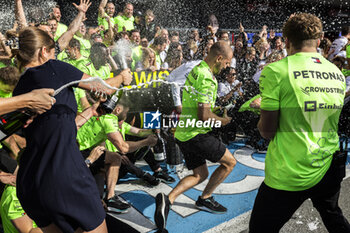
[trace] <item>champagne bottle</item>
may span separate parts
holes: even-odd
[[[0,116],[0,142],[4,140],[16,132],[23,127],[30,118],[32,115],[30,111],[15,111],[10,113]]]
[[[164,161],[166,158],[166,152],[164,139],[161,137],[160,133],[157,133],[156,135],[158,138],[157,144],[153,147],[154,156],[156,161]]]
[[[103,114],[108,114],[112,113],[117,104],[120,99],[122,95],[122,90],[118,90],[113,96],[109,98],[104,102],[101,103],[98,108],[98,112],[102,113]]]

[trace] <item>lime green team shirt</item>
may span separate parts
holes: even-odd
[[[205,134],[211,131],[213,129],[210,127],[202,127],[198,124],[189,124],[198,121],[198,103],[210,103],[212,111],[214,109],[217,94],[218,84],[216,79],[212,73],[208,65],[204,60],[201,63],[194,67],[188,76],[185,83],[185,87],[183,90],[182,101],[183,110],[176,129],[175,137],[182,142],[187,141],[199,134]],[[191,88],[185,88],[187,87],[193,87],[196,91],[200,93],[193,92]]]
[[[0,205],[0,211],[4,232],[9,233],[18,233],[17,229],[14,226],[11,221],[22,217],[26,214],[21,205],[17,197],[16,192],[16,187],[8,185],[7,185],[1,197]],[[33,228],[37,227],[35,223],[33,221]]]
[[[259,98],[261,98],[261,95],[260,94],[255,96],[254,97],[247,101],[240,107],[239,112],[249,111],[253,112],[258,115],[260,115],[260,109],[258,109],[250,107],[250,104],[254,101]]]
[[[77,68],[83,72],[94,77],[99,77],[105,80],[109,78],[110,78],[110,67],[107,65],[101,66],[100,69],[97,70],[94,66],[90,59],[86,60],[83,60],[79,62],[76,64],[76,68]]]
[[[99,117],[92,117],[78,130],[77,135],[77,142],[78,140],[80,150],[92,149],[101,143],[107,140],[107,135],[110,133],[119,132],[118,120],[118,116],[111,114],[107,114]]]
[[[57,24],[57,28],[54,39],[55,43],[63,34],[64,33],[68,30],[68,27],[65,25],[59,22]]]
[[[86,97],[86,95],[85,90],[84,90],[80,88],[73,88],[75,97],[77,104],[77,112],[79,113],[83,112],[84,109],[83,108],[81,101],[82,98]]]
[[[162,64],[162,61],[159,53],[157,52],[156,51],[155,57],[157,69],[160,69]]]
[[[77,39],[80,43],[80,52],[82,56],[89,57],[90,55],[90,50],[92,45],[91,44],[89,40],[87,39],[81,38],[83,37],[79,37],[75,35],[74,36],[73,38]]]
[[[7,66],[2,62],[0,62],[0,68],[3,68]]]
[[[125,136],[127,133],[128,135],[132,126],[129,124],[125,122],[124,121],[120,129],[120,133],[121,133],[124,140],[125,142]],[[118,149],[108,140],[106,140],[106,144],[105,146],[108,151],[114,152],[118,152]]]
[[[338,126],[339,116],[343,105],[345,93],[345,78],[337,67],[317,53],[297,53],[265,67],[260,77],[260,89],[262,98],[261,109],[268,111],[279,111],[279,119],[277,131],[268,148],[265,163],[265,184],[275,189],[291,191],[299,191],[311,188],[321,180],[329,168],[332,160],[333,153],[339,150]]]
[[[135,47],[132,50],[132,54],[131,56],[133,61],[131,66],[131,70],[134,71],[135,71],[135,67],[138,62],[142,60],[142,54],[143,54],[142,50],[142,46],[139,45]]]
[[[109,29],[109,25],[107,20],[106,19],[99,16],[98,17],[98,24],[99,26],[102,25],[104,26],[104,29],[105,31]],[[117,17],[111,17],[110,19],[113,26],[113,28],[116,23]],[[107,16],[106,12],[105,15]]]
[[[129,18],[123,15],[118,15],[120,16],[115,17],[115,24],[118,24],[118,32],[119,32],[123,31],[123,27],[125,27],[126,31],[130,31],[134,29],[134,18],[133,16]]]
[[[346,58],[350,58],[350,45],[349,43],[346,47]]]

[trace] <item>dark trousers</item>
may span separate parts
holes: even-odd
[[[345,218],[338,204],[341,182],[345,174],[345,165],[346,153],[339,153],[334,155],[332,163],[329,169],[323,178],[318,184],[311,188],[303,191],[286,191],[274,189],[268,186],[264,183],[260,186],[254,205],[249,225],[249,233],[263,232],[267,232],[271,233],[278,232],[305,200],[310,198],[315,208],[318,210],[327,229],[331,233],[350,233],[350,226],[348,222]]]
[[[132,165],[128,165],[122,164],[120,170],[119,174],[119,178],[121,178],[125,176],[128,172],[135,175],[139,178],[142,178],[144,174],[144,171],[140,168],[134,165],[137,160],[139,159],[137,155],[134,153],[128,153],[126,155],[132,163]],[[160,168],[160,163],[154,159],[154,154],[150,149],[143,158],[150,167],[152,171],[155,171]],[[140,150],[145,150],[148,148],[143,148]]]

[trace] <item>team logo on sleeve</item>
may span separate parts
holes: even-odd
[[[161,127],[161,121],[160,116],[161,118],[161,114],[158,110],[155,112],[144,112],[144,121],[143,128],[146,129],[160,129]]]
[[[318,58],[314,57],[310,58],[312,59],[314,63],[321,64],[322,64],[321,60]]]

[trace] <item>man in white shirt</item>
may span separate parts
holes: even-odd
[[[185,84],[188,75],[195,66],[199,64],[202,60],[195,60],[183,64],[171,72],[169,76],[167,77],[167,81],[172,82],[176,82],[179,86],[175,87],[174,85],[171,86],[173,97],[173,98],[177,113],[181,114],[182,110],[181,95],[181,90],[180,86],[181,86]]]
[[[331,62],[334,59],[347,44],[350,38],[350,26],[344,26],[343,28],[342,26],[341,34],[342,36],[334,41],[332,44],[328,54],[329,54],[328,58]]]
[[[229,100],[231,100],[234,98],[238,97],[242,92],[241,85],[242,83],[237,80],[236,79],[236,70],[231,67],[230,67],[223,71],[225,80],[224,82],[220,82],[218,85],[218,95],[220,102],[226,105],[225,103],[231,104],[228,102],[233,102]]]

